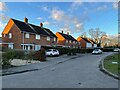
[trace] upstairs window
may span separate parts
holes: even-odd
[[[9,38],[12,38],[12,33],[9,33]]]
[[[68,40],[66,40],[66,43],[68,43]]]
[[[50,37],[47,37],[47,41],[50,41]]]
[[[54,41],[56,41],[56,38],[54,38]]]
[[[25,36],[25,38],[29,38],[30,37],[28,33],[26,33]]]
[[[75,41],[72,42],[75,44]]]
[[[36,33],[36,39],[40,39],[40,35],[37,35]]]
[[[4,34],[4,38],[6,35],[7,34]]]

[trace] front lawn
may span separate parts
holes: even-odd
[[[106,57],[104,61],[104,68],[113,73],[114,74],[118,75],[119,70],[120,72],[120,67],[117,66],[119,66],[118,62],[120,62],[120,53],[116,53],[118,54],[115,54],[111,56]]]

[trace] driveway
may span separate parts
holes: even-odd
[[[2,81],[3,81],[2,84],[3,88],[118,88],[118,80],[111,77],[107,75],[100,71],[98,65],[100,60],[104,57],[112,53],[104,53],[100,55],[96,55],[86,54],[81,56],[77,58],[72,59],[62,63],[62,62],[45,68],[37,71],[28,72],[19,74],[10,75],[6,76],[3,76]],[[59,60],[62,58],[58,58],[55,60]]]

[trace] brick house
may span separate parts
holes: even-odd
[[[94,45],[93,41],[87,38],[83,37],[79,37],[78,36],[77,41],[80,42],[80,47],[83,48],[90,48],[94,47]]]
[[[97,47],[97,43],[91,39],[89,37],[88,40],[92,43],[92,47]]]
[[[58,45],[60,45],[64,47],[73,47],[74,48],[79,47],[79,43],[78,42],[73,36],[69,35],[68,31],[67,34],[64,34],[63,31],[61,33],[59,32],[56,33],[56,35],[58,39]]]
[[[38,26],[28,23],[28,19],[26,18],[24,18],[24,22],[17,20],[11,18],[5,28],[2,33],[2,44],[4,48],[18,49],[29,50],[38,50],[42,47],[40,46],[48,46],[57,45],[57,38],[56,36],[50,29],[44,28],[42,23],[41,22],[39,26]]]

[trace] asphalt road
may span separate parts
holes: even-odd
[[[29,72],[18,74],[11,75],[5,76],[3,76],[2,81],[2,87],[5,88],[118,88],[118,80],[111,77],[107,75],[100,71],[98,66],[100,59],[111,53],[104,53],[100,55],[93,55],[89,54],[81,55],[80,57],[69,60],[65,62],[50,66],[50,67],[45,68],[41,70]],[[58,59],[60,59],[59,57]]]

